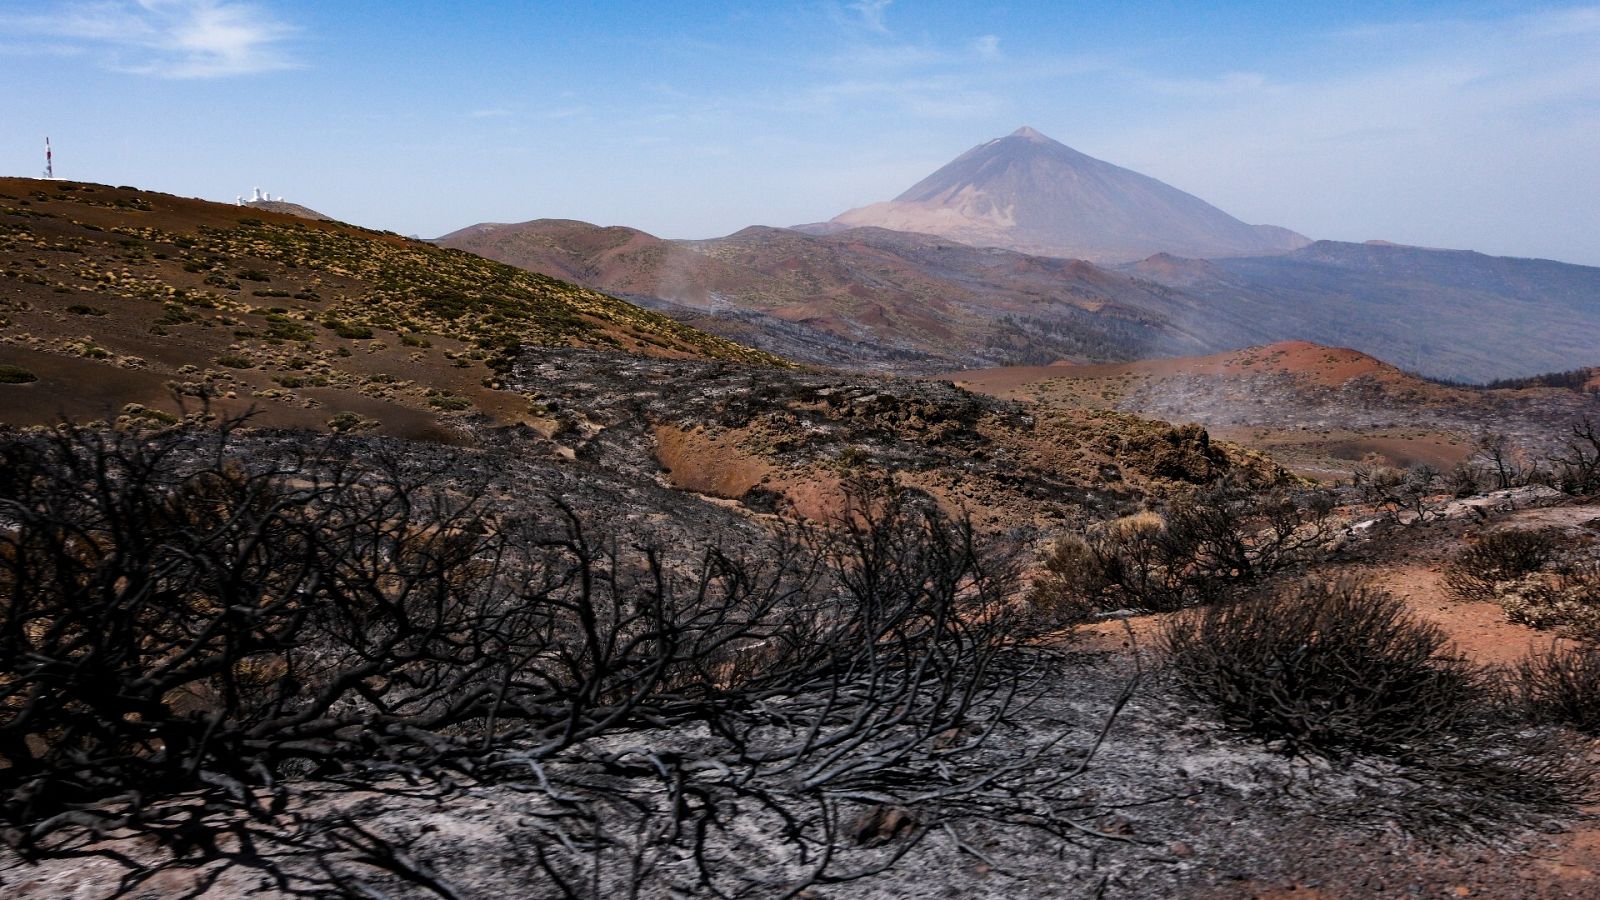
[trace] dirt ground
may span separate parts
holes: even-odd
[[[1345,872],[1329,865],[1336,855],[1322,851],[1306,854],[1303,874],[1282,885],[1246,878],[1191,895],[1216,900],[1342,900],[1383,895],[1503,898],[1600,898],[1600,806],[1590,806],[1581,820],[1531,836],[1524,846],[1510,850],[1486,847],[1476,851],[1422,852],[1412,858],[1394,856],[1387,850],[1376,857],[1362,846],[1346,847]],[[1355,574],[1404,601],[1414,616],[1443,628],[1459,653],[1481,665],[1512,668],[1530,652],[1573,643],[1553,634],[1509,621],[1495,602],[1463,602],[1448,595],[1443,580],[1444,563],[1459,549],[1470,527],[1459,523],[1438,523],[1402,531],[1374,542],[1374,551],[1365,560],[1338,563],[1337,574]],[[1101,622],[1062,638],[1066,645],[1099,652],[1144,653],[1157,643],[1165,615],[1147,615]],[[1483,525],[1487,529],[1559,527],[1593,529],[1600,523],[1600,503],[1518,510]]]

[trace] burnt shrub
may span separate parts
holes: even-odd
[[[1484,534],[1457,554],[1448,566],[1445,575],[1445,586],[1454,597],[1464,600],[1487,600],[1496,598],[1501,583],[1512,582],[1540,570],[1558,558],[1570,543],[1559,529],[1523,529],[1491,532]]]
[[[691,859],[708,894],[751,896],[738,864],[751,850],[720,839],[736,810],[772,809],[789,827],[759,886],[850,880],[862,866],[828,868],[844,797],[903,795],[913,820],[972,796],[1005,816],[1037,813],[1034,766],[997,767],[981,746],[1029,698],[1052,661],[1017,642],[1009,615],[1016,579],[1010,554],[982,546],[968,521],[947,517],[931,499],[885,486],[851,489],[848,507],[830,528],[788,528],[757,545],[668,543],[664,534],[618,529],[619,513],[575,509],[558,496],[527,503],[502,495],[482,473],[447,472],[393,455],[393,443],[303,436],[288,445],[234,436],[238,419],[219,427],[0,434],[0,835],[25,857],[75,854],[85,830],[126,827],[183,868],[208,859],[271,867],[262,855],[217,849],[219,831],[288,849],[333,882],[304,896],[351,896],[332,868],[349,846],[327,835],[372,837],[315,811],[359,780],[378,786],[402,777],[448,792],[475,781],[517,784],[551,797],[528,836],[538,863],[530,896],[591,896],[561,888],[651,876],[612,859]],[[638,804],[635,798],[662,785],[693,801]],[[787,864],[802,851],[823,853],[822,863]],[[374,855],[407,849],[370,838]],[[160,870],[141,861],[129,885]],[[1062,793],[1055,816],[1082,807]]]
[[[1044,630],[1087,621],[1094,617],[1099,607],[1099,599],[1106,585],[1095,550],[1085,538],[1069,535],[1057,539],[1044,554],[1040,562],[1043,570],[1033,581],[1028,598],[1028,609],[1036,625]]]
[[[1591,645],[1564,649],[1553,647],[1545,651],[1531,655],[1518,666],[1518,696],[1533,721],[1565,725],[1591,735],[1600,735],[1600,650]]]
[[[1563,452],[1553,457],[1554,477],[1557,486],[1566,493],[1577,495],[1589,495],[1600,492],[1600,427],[1590,420],[1586,419],[1572,427]]]
[[[1060,538],[1041,561],[1044,571],[1035,581],[1030,603],[1036,613],[1060,625],[1091,618],[1097,611],[1126,608],[1148,611],[1170,611],[1214,601],[1231,592],[1321,556],[1330,545],[1332,500],[1326,493],[1254,489],[1227,481],[1173,498],[1161,513],[1146,512],[1098,525],[1083,535]]]
[[[1307,583],[1275,595],[1189,612],[1170,621],[1160,636],[1178,689],[1189,697],[1214,708],[1228,726],[1298,754],[1336,755],[1351,751],[1401,752],[1465,725],[1487,692],[1482,675],[1465,661],[1447,654],[1447,638],[1441,628],[1416,620],[1396,598],[1351,580]]]

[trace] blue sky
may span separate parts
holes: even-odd
[[[1320,238],[1389,240],[1600,264],[1600,6],[1511,3],[1118,3],[844,0],[750,3],[381,2],[364,0],[0,0],[0,173],[38,175],[44,135],[55,141],[59,175],[227,200],[257,185],[352,222],[430,237],[475,222],[560,217],[634,226],[668,237],[712,237],[751,224],[797,224],[891,197],[965,149],[1027,123],[1079,150],[1162,179],[1251,222],[1279,224]]]

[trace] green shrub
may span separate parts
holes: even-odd
[[[68,312],[76,315],[91,316],[103,316],[107,314],[106,310],[91,306],[82,304],[74,304],[67,307]]]
[[[37,376],[25,369],[14,365],[0,364],[0,384],[24,384],[37,381]]]
[[[1336,756],[1347,751],[1401,752],[1432,741],[1466,723],[1488,695],[1482,672],[1446,652],[1447,636],[1439,627],[1417,620],[1391,595],[1345,580],[1328,583],[1310,582],[1276,595],[1205,608],[1173,617],[1160,635],[1177,687],[1191,698],[1214,708],[1228,727],[1280,745],[1289,753]]]
[[[286,315],[279,313],[268,313],[265,317],[267,324],[267,336],[268,340],[310,341],[315,339],[315,333],[312,327],[301,321],[293,319]]]
[[[328,420],[327,425],[330,430],[336,433],[348,433],[369,430],[377,427],[379,423],[353,412],[345,411],[336,414]]]
[[[446,411],[461,411],[471,408],[472,404],[468,398],[442,391],[430,390],[427,395],[427,402],[430,407]]]
[[[255,362],[248,357],[240,354],[225,354],[217,358],[217,364],[224,367],[236,369],[249,369],[255,367]]]
[[[374,334],[370,327],[341,320],[330,320],[323,323],[332,329],[338,337],[348,339],[370,339]]]

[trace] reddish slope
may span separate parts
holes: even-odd
[[[1557,449],[1571,423],[1586,418],[1600,419],[1600,395],[1553,387],[1490,390],[1457,388],[1427,381],[1358,351],[1292,341],[1201,357],[1162,359],[1111,365],[1006,368],[953,373],[949,378],[968,389],[1057,409],[1111,409],[1169,421],[1202,423],[1215,434],[1267,452],[1301,473],[1320,478],[1347,478],[1357,466],[1404,467],[1422,463],[1445,471],[1467,456],[1485,430],[1505,434],[1531,462]]]

